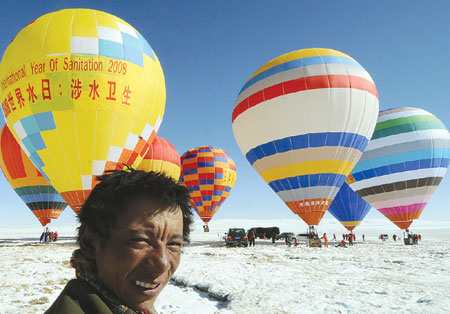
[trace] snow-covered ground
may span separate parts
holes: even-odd
[[[437,222],[415,221],[412,231],[421,234],[423,239],[418,246],[404,246],[401,241],[393,242],[392,234],[403,235],[394,225],[384,220],[367,220],[356,228],[357,242],[353,247],[341,248],[333,246],[338,242],[330,241],[329,248],[310,248],[303,245],[289,248],[280,241],[273,244],[269,241],[257,240],[255,247],[243,248],[226,248],[222,238],[229,227],[264,227],[279,226],[282,232],[305,232],[306,226],[298,220],[213,220],[210,224],[210,232],[204,234],[201,221],[196,221],[191,236],[191,244],[183,249],[182,261],[170,285],[163,291],[156,304],[157,309],[162,313],[359,313],[448,313],[450,308],[450,222]],[[42,313],[48,308],[74,273],[68,262],[72,251],[76,248],[74,238],[75,226],[57,227],[61,239],[57,243],[39,244],[37,239],[43,228],[15,228],[0,226],[0,313]],[[335,232],[339,240],[345,230],[337,221],[324,219],[319,228],[319,234],[327,233],[330,240]],[[380,233],[389,234],[390,240],[383,242],[377,238]],[[363,233],[367,241],[360,241]]]

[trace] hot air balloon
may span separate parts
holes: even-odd
[[[166,92],[163,72],[157,56],[142,35],[126,22],[108,13],[87,9],[66,9],[41,16],[21,30],[6,49],[0,65],[1,104],[4,115],[11,132],[34,164],[77,213],[97,181],[95,176],[103,174],[105,170],[122,168],[124,164],[132,165],[139,154],[133,153],[140,147],[144,148],[154,137],[159,128],[164,112]]]
[[[181,170],[181,166],[180,157],[177,150],[175,148],[171,143],[162,137],[156,136],[152,142],[150,148],[137,168],[137,170],[152,171],[159,172],[163,172],[177,181],[179,180]]]
[[[206,229],[208,223],[228,196],[235,183],[236,177],[236,167],[234,162],[224,150],[210,146],[204,146],[192,149],[183,154],[181,158],[181,174],[179,182],[187,187],[190,191],[192,201],[191,205],[200,217],[206,224]]]
[[[59,216],[67,206],[67,204],[60,195],[49,183],[36,168],[20,147],[5,124],[0,131],[0,166],[7,180],[18,195],[38,219],[43,227],[52,221],[51,220],[59,217]]]
[[[328,209],[328,212],[334,216],[347,230],[351,231],[357,226],[358,226],[370,210],[371,206],[365,201],[344,182],[344,183],[331,204]]]
[[[365,149],[375,126],[378,109],[378,94],[371,77],[358,62],[346,54],[330,49],[314,48],[294,51],[271,60],[252,75],[242,88],[236,101],[232,116],[232,125],[235,138],[242,152],[253,167],[293,212],[298,215],[313,229],[320,221],[339,189]]]
[[[401,229],[408,229],[413,221],[419,217],[447,171],[450,155],[450,135],[444,124],[432,114],[422,109],[410,107],[403,107],[381,111],[371,140],[365,152],[347,180],[351,188],[355,191],[365,200],[378,210]]]

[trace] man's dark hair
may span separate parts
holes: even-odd
[[[81,209],[78,219],[80,226],[78,230],[78,243],[86,227],[93,232],[103,241],[108,240],[110,232],[117,222],[118,217],[126,210],[132,201],[140,197],[147,197],[155,201],[166,205],[171,210],[179,206],[181,208],[183,217],[183,242],[189,243],[190,226],[193,221],[193,215],[191,210],[189,190],[185,187],[180,185],[173,179],[162,173],[141,171],[130,168],[126,170],[116,170],[105,172],[107,173],[96,178],[99,182],[92,191],[88,198]]]

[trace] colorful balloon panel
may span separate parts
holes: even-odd
[[[179,182],[187,187],[190,191],[192,202],[190,203],[202,220],[206,223],[210,221],[213,216],[228,196],[235,183],[236,177],[236,167],[234,162],[224,150],[210,146],[204,146],[192,149],[183,154],[181,158],[181,164],[182,170]]]
[[[309,225],[318,225],[339,189],[365,149],[375,126],[378,110],[378,94],[373,80],[360,64],[348,55],[332,49],[313,48],[293,51],[272,60],[255,72],[242,88],[236,101],[232,117],[233,132],[240,149],[253,167],[293,212],[297,214]]]
[[[17,34],[4,53],[0,67],[0,80],[2,109],[8,125],[16,139],[35,165],[77,213],[96,183],[95,178],[106,170],[121,168],[123,164],[132,165],[142,149],[154,138],[162,120],[165,106],[165,87],[164,76],[157,56],[142,35],[126,22],[112,15],[100,11],[85,9],[67,9],[44,15],[28,25]]]
[[[375,131],[367,148],[360,160],[353,170],[347,181],[352,189],[395,224],[402,229],[408,229],[414,219],[418,219],[420,215],[447,171],[450,155],[450,135],[444,124],[432,114],[422,109],[410,107],[403,107],[380,111]]]
[[[333,201],[327,211],[334,216],[344,227],[351,231],[357,226],[358,226],[370,210],[371,207],[372,206],[365,201],[344,182],[341,188],[335,197]]]
[[[149,149],[144,157],[142,161],[137,168],[137,170],[143,170],[149,172],[149,171],[162,172],[173,178],[177,181],[179,180],[181,169],[181,165],[180,156],[178,152],[172,144],[168,141],[162,137],[156,136],[152,142]]]
[[[44,226],[52,220],[57,218],[67,206],[67,204],[57,191],[56,191],[35,167],[23,151],[5,124],[0,131],[0,166],[7,180],[17,194],[26,204],[43,226]]]

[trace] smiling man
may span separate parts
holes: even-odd
[[[168,283],[179,265],[182,246],[188,241],[192,216],[188,190],[163,174],[132,170],[128,171],[120,170],[98,177],[100,183],[95,187],[84,205],[78,218],[80,222],[78,241],[80,249],[74,251],[70,264],[76,269],[76,279],[70,281],[52,306],[47,310],[47,314],[96,313],[100,314],[123,313],[157,313],[154,308],[154,302],[160,293]]]

